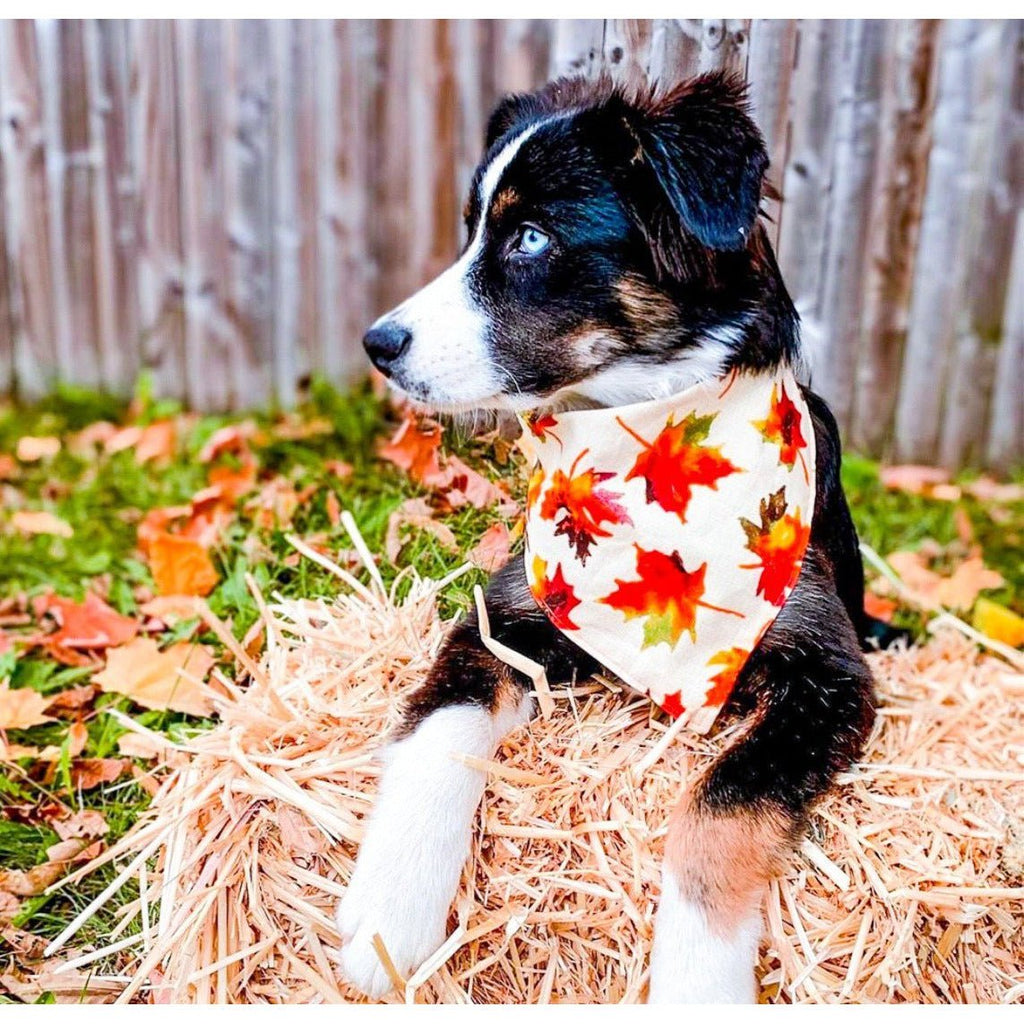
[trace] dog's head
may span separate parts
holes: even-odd
[[[692,79],[664,95],[630,96],[607,80],[560,79],[534,94],[505,98],[489,120],[486,154],[473,179],[465,213],[469,241],[456,264],[374,324],[363,341],[372,361],[396,387],[420,402],[451,411],[485,408],[525,409],[575,398],[610,406],[670,392],[739,365],[767,365],[793,354],[795,319],[758,217],[767,158],[763,140],[746,111],[743,86],[737,79],[717,74]]]

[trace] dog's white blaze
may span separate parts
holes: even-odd
[[[385,754],[386,765],[346,895],[339,904],[336,921],[344,944],[341,956],[341,971],[351,983],[371,997],[380,998],[392,987],[373,946],[373,936],[379,933],[398,971],[407,977],[444,941],[448,913],[471,842],[472,822],[485,785],[485,774],[457,760],[459,753],[490,759],[504,734],[530,718],[531,698],[526,695],[519,705],[493,714],[480,707],[462,705],[440,709],[424,719],[410,736],[391,745]]]
[[[459,260],[434,280],[378,321],[396,321],[411,331],[413,340],[398,370],[396,384],[423,400],[438,404],[459,406],[492,398],[501,392],[504,381],[486,346],[487,320],[470,293],[468,277],[483,248],[486,231],[487,212],[503,174],[522,146],[540,126],[541,122],[532,125],[509,141],[498,153],[483,174],[479,187],[480,215],[473,238]]]
[[[550,404],[555,405],[578,396],[608,407],[620,406],[651,399],[665,398],[695,385],[721,376],[729,358],[741,341],[744,323],[736,323],[708,332],[696,346],[681,352],[671,360],[658,364],[625,358],[586,379],[563,390],[551,398]]]
[[[655,932],[650,964],[650,982],[648,1003],[756,1003],[754,965],[763,924],[759,910],[739,925],[731,936],[724,938],[710,929],[703,908],[681,896],[677,881],[669,869],[664,868],[661,900],[655,919]]]

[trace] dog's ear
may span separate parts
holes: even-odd
[[[761,134],[747,112],[746,89],[740,77],[715,72],[692,79],[663,96],[628,105],[624,120],[632,147],[628,175],[635,211],[647,236],[662,252],[666,269],[672,272],[682,257],[671,237],[680,227],[708,249],[733,250],[745,248],[757,218],[768,157]]]

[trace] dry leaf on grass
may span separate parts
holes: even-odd
[[[11,689],[7,681],[0,682],[0,730],[23,729],[55,720],[45,712],[51,700],[28,687]]]
[[[61,442],[59,438],[51,436],[32,436],[26,435],[19,438],[16,448],[17,458],[23,462],[33,462],[51,458],[57,455],[61,448]]]
[[[101,813],[95,810],[80,810],[66,819],[53,822],[52,827],[57,834],[62,840],[75,839],[95,839],[107,834],[109,830],[109,826]]]
[[[402,539],[403,527],[411,527],[427,531],[433,535],[444,550],[454,553],[459,549],[454,533],[448,526],[433,518],[432,510],[427,502],[420,498],[412,498],[405,501],[389,516],[384,545],[385,553],[392,563],[396,562],[406,541]]]
[[[442,427],[433,421],[421,420],[407,411],[401,425],[393,436],[377,450],[380,457],[403,469],[416,481],[424,483],[430,478],[436,477],[440,472],[439,453],[442,435]]]
[[[20,510],[13,513],[10,520],[12,527],[22,533],[29,535],[52,535],[70,539],[74,532],[70,524],[47,511],[38,511]]]
[[[131,764],[127,759],[119,758],[84,758],[72,761],[70,766],[71,786],[73,791],[93,789],[100,785],[106,784],[117,780]]]
[[[488,572],[494,572],[503,567],[509,561],[511,537],[507,526],[503,523],[499,522],[488,528],[479,542],[468,554],[468,560],[475,565]]]
[[[77,757],[84,749],[88,739],[88,730],[84,723],[76,722],[69,727],[66,745],[49,745],[42,748],[12,744],[6,744],[0,737],[0,761],[11,761],[27,757],[41,763],[51,763],[61,760],[66,751],[69,757]]]
[[[153,460],[167,460],[175,453],[177,429],[174,420],[166,419],[145,426],[133,425],[119,429],[105,441],[105,450],[109,454],[133,448],[136,460],[141,463]]]
[[[15,896],[35,896],[43,892],[66,872],[69,865],[65,862],[47,862],[26,870],[0,870],[0,892],[7,892]]]
[[[895,611],[898,606],[896,601],[878,595],[867,589],[864,596],[864,609],[867,614],[887,623],[891,622]]]
[[[197,540],[162,532],[149,542],[149,566],[160,595],[179,595],[204,596],[210,593],[219,581],[220,577],[207,551]]]
[[[945,607],[958,610],[970,609],[981,590],[999,588],[1006,582],[999,573],[985,567],[980,556],[971,556],[961,563],[950,576],[942,576],[928,568],[926,556],[920,552],[900,551],[890,554],[886,559],[908,588],[913,591],[922,606],[932,608]]]
[[[80,685],[61,692],[51,699],[46,711],[52,714],[67,713],[80,713],[82,709],[91,704],[98,692],[98,688],[91,684]]]
[[[142,614],[159,620],[168,626],[172,627],[181,621],[198,617],[200,613],[195,597],[179,594],[154,597],[140,605],[139,609]]]
[[[113,692],[128,696],[139,705],[156,710],[167,709],[205,717],[212,711],[211,690],[202,682],[215,662],[205,647],[184,642],[173,644],[162,652],[154,639],[142,637],[109,652],[106,667],[91,680],[106,692]]]
[[[58,623],[59,629],[43,638],[47,644],[79,649],[100,649],[126,643],[137,635],[140,625],[135,619],[122,615],[92,592],[88,592],[81,603],[53,594],[40,596],[33,601],[33,610],[38,618],[48,614]]]

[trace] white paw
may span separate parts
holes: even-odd
[[[479,707],[459,706],[440,709],[421,722],[413,734],[389,747],[386,766],[347,892],[338,906],[337,922],[342,941],[341,970],[346,980],[368,995],[378,999],[393,987],[373,944],[374,935],[379,934],[397,971],[406,979],[443,943],[448,913],[470,845],[472,821],[484,787],[485,775],[461,762],[456,755],[492,756],[499,737],[508,725]]]
[[[374,947],[374,936],[379,934],[396,969],[403,978],[408,978],[444,940],[448,906],[447,893],[442,906],[422,891],[417,892],[417,881],[410,880],[396,886],[381,884],[383,877],[395,882],[394,872],[384,870],[382,880],[375,879],[368,870],[361,878],[358,868],[347,892],[337,907],[337,926],[343,942],[341,954],[341,969],[346,980],[369,997],[379,999],[392,989],[392,981]]]
[[[655,922],[655,935],[650,964],[649,1004],[686,1004],[757,1003],[757,992],[754,965],[762,924],[760,910],[738,924],[727,938],[710,929],[704,909],[681,896],[678,885],[667,868],[663,876],[663,891]]]

